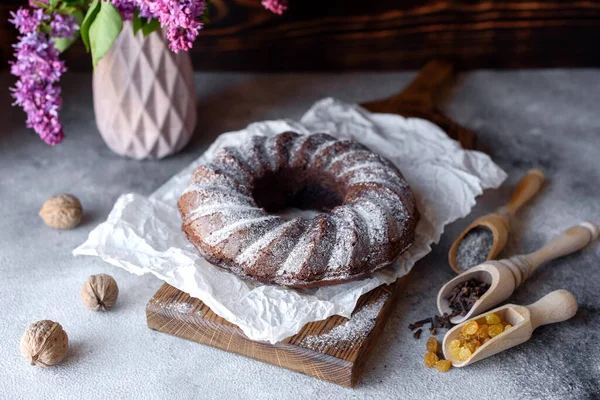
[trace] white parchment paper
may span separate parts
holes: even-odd
[[[73,251],[75,255],[99,256],[107,262],[139,275],[151,273],[173,286],[200,299],[217,314],[240,327],[249,338],[274,343],[296,333],[308,322],[324,319],[334,314],[349,317],[361,295],[383,284],[388,284],[409,272],[415,262],[429,253],[431,244],[438,242],[445,225],[469,213],[478,195],[485,189],[498,187],[507,175],[483,153],[465,150],[435,125],[425,120],[401,117],[397,115],[371,113],[358,106],[327,98],[316,103],[299,121],[283,120],[258,122],[250,125],[244,130],[222,134],[203,155],[148,197],[133,193],[122,195],[117,201],[106,222],[99,224],[90,234],[87,241]],[[414,245],[391,267],[381,270],[368,279],[315,289],[297,290],[245,281],[226,271],[211,265],[199,256],[195,249],[184,237],[176,204],[196,166],[212,157],[222,147],[236,144],[253,135],[273,135],[288,130],[304,133],[325,132],[337,137],[356,140],[395,163],[402,172],[415,193],[421,216]]]

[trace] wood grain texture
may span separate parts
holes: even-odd
[[[565,256],[581,249],[589,244],[599,236],[600,230],[593,222],[584,222],[568,229],[538,250],[532,253],[524,255],[515,255],[507,259],[488,261],[473,267],[461,273],[443,286],[438,293],[437,299],[438,311],[442,313],[452,313],[447,299],[452,291],[458,284],[473,279],[486,282],[490,287],[472,306],[466,315],[457,315],[450,318],[451,322],[455,324],[461,323],[474,315],[478,315],[503,302],[511,296],[515,289],[522,285],[540,265],[559,257]]]
[[[394,302],[409,277],[405,276],[389,286],[382,286],[362,296],[359,300],[353,316],[362,310],[381,301],[383,304],[372,327],[362,335],[354,335],[351,340],[325,341],[316,347],[303,342],[306,337],[321,338],[333,329],[345,323],[348,319],[338,316],[333,316],[325,320],[306,324],[299,333],[273,345],[248,339],[239,328],[213,313],[204,303],[165,283],[148,303],[146,309],[148,326],[153,329],[217,348],[246,356],[344,386],[350,387],[355,385],[363,369],[376,339],[383,329]],[[474,133],[458,125],[441,114],[436,107],[441,98],[441,92],[450,85],[454,71],[450,64],[440,61],[431,61],[422,69],[414,80],[399,94],[386,99],[362,105],[375,112],[399,113],[406,116],[423,115],[438,118],[451,127],[450,131],[465,147],[472,148],[474,140]]]
[[[492,232],[493,238],[493,243],[486,260],[495,260],[498,255],[504,248],[507,242],[511,226],[511,221],[516,213],[523,205],[534,197],[540,190],[545,180],[544,173],[539,169],[531,169],[527,173],[519,182],[515,188],[508,203],[491,213],[478,218],[469,225],[456,239],[450,249],[448,255],[448,261],[453,270],[459,275],[462,271],[458,266],[456,258],[459,246],[464,237],[472,230],[478,227],[483,227],[487,228]]]
[[[550,0],[463,0],[457,1],[437,0],[425,2],[413,0],[380,0],[367,3],[357,0],[290,0],[290,10],[283,16],[277,16],[263,9],[259,0],[214,0],[211,9],[212,20],[201,33],[192,51],[195,68],[202,70],[259,70],[263,71],[302,70],[391,70],[420,68],[428,59],[441,58],[451,61],[460,69],[577,66],[599,66],[600,57],[595,45],[600,41],[600,2],[587,0],[572,1]],[[91,70],[91,63],[80,43],[66,54],[70,68]],[[4,0],[0,8],[13,9],[24,1]],[[11,51],[5,42],[13,40],[9,34],[1,36],[3,52]]]
[[[528,341],[537,327],[548,324],[562,322],[571,318],[576,314],[578,307],[575,297],[569,291],[561,289],[549,293],[536,302],[527,306],[508,304],[497,308],[457,325],[447,332],[443,340],[442,346],[445,358],[451,360],[454,367],[463,367],[471,364]],[[480,323],[485,321],[485,315],[495,314],[502,320],[512,325],[510,329],[495,337],[480,347],[467,359],[463,361],[455,360],[450,356],[449,343],[457,338],[465,324],[474,319]]]
[[[148,326],[153,329],[217,348],[249,357],[347,387],[353,386],[363,370],[367,356],[376,338],[382,329],[392,307],[393,302],[406,278],[403,278],[388,287],[380,287],[362,296],[357,305],[355,314],[364,307],[381,301],[385,301],[372,330],[365,336],[356,336],[352,340],[338,341],[333,345],[325,343],[316,350],[301,342],[305,337],[324,334],[347,321],[345,317],[333,316],[323,321],[308,323],[299,333],[273,345],[248,339],[238,327],[228,322],[214,313],[200,300],[192,297],[165,283],[148,303],[146,309]]]

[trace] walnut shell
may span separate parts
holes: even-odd
[[[119,291],[116,281],[109,275],[104,274],[90,276],[82,288],[82,301],[87,308],[93,311],[105,310],[106,311],[111,310],[117,299]]]
[[[68,194],[61,194],[51,198],[44,203],[39,213],[45,224],[53,228],[60,229],[71,229],[79,225],[83,212],[81,204],[76,197]]]
[[[27,327],[20,343],[20,352],[32,365],[36,365],[42,367],[48,367],[58,364],[66,358],[68,351],[68,336],[59,323],[48,320],[43,320],[34,323]]]

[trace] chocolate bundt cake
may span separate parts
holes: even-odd
[[[349,140],[339,140],[327,134],[301,135],[290,131],[272,136],[254,136],[243,145],[223,148],[208,164],[199,166],[193,174],[189,187],[179,200],[178,205],[183,221],[183,231],[205,259],[238,275],[266,283],[300,287],[327,285],[359,278],[390,264],[412,244],[419,215],[411,189],[393,164],[360,144]],[[287,219],[275,213],[288,206],[323,211],[311,219],[301,218]]]

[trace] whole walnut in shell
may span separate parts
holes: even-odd
[[[48,320],[43,320],[34,323],[27,327],[20,343],[20,352],[32,365],[36,365],[42,367],[48,367],[58,364],[66,358],[68,351],[68,336],[59,323]]]
[[[94,311],[105,310],[107,311],[112,309],[117,299],[119,291],[116,281],[109,275],[104,274],[90,276],[82,288],[82,301],[87,308]]]
[[[60,229],[71,229],[79,225],[83,212],[81,203],[76,197],[68,194],[61,194],[53,197],[46,201],[39,213],[45,224],[53,228]]]

